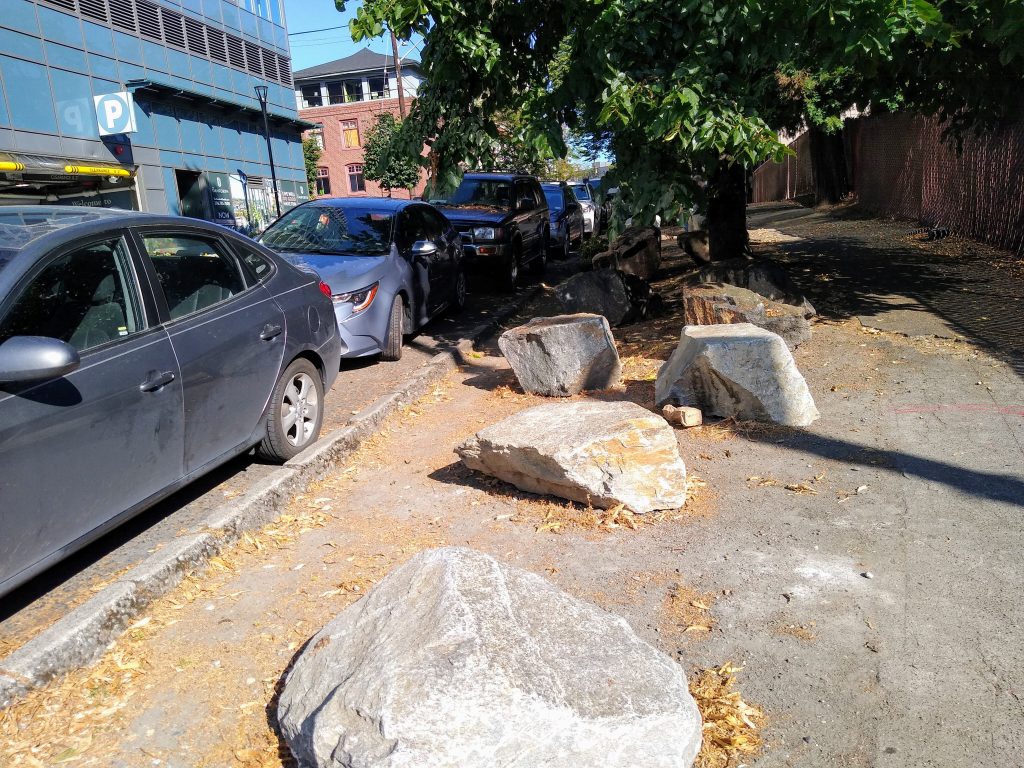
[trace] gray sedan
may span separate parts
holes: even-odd
[[[466,302],[466,280],[462,265],[462,240],[446,218],[432,206],[418,201],[375,198],[338,198],[312,201],[292,209],[265,231],[259,240],[296,265],[315,270],[331,287],[344,358],[380,354],[382,359],[393,361],[401,358],[403,338],[448,308],[461,309]]]
[[[294,268],[268,250],[221,227],[194,220],[134,213],[37,206],[0,209],[0,544],[0,595],[129,517],[231,457],[255,447],[265,459],[287,460],[317,439],[322,419],[324,394],[338,374],[339,343],[328,288],[316,275]]]

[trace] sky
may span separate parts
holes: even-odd
[[[295,71],[350,55],[365,47],[380,53],[391,55],[390,37],[356,43],[351,40],[348,25],[359,4],[358,0],[350,0],[344,14],[337,11],[334,0],[284,0],[285,11],[292,57],[292,69]],[[408,45],[400,46],[400,58],[419,59],[418,52]],[[310,34],[294,34],[311,30],[327,30]],[[338,29],[325,29],[331,27],[342,27]]]

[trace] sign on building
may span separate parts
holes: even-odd
[[[236,222],[234,212],[231,187],[229,174],[216,172],[207,172],[212,199],[214,221],[227,226],[234,226]]]
[[[99,134],[103,136],[137,132],[132,92],[121,92],[94,96],[94,100]]]

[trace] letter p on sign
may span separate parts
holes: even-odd
[[[94,101],[99,132],[101,136],[135,132],[137,130],[133,106],[133,98],[131,92],[120,92],[110,94],[94,96]]]

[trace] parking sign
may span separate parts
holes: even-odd
[[[133,97],[131,92],[120,92],[116,93],[94,96],[94,100],[99,134],[103,136],[135,132],[137,130],[133,106]]]

